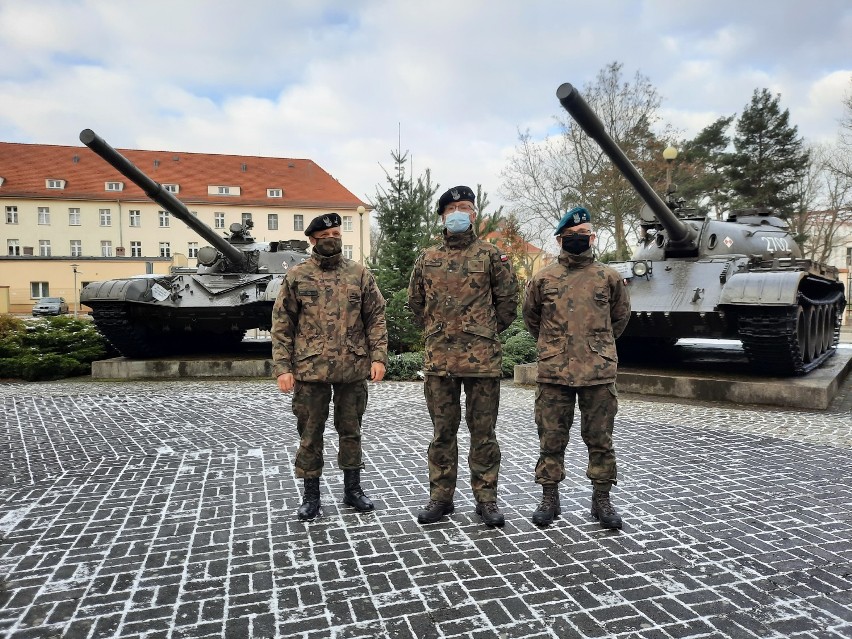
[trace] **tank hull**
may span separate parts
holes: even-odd
[[[620,353],[627,359],[638,354],[647,355],[649,350],[661,351],[682,338],[731,339],[741,341],[753,369],[767,374],[782,375],[803,374],[818,366],[836,351],[845,299],[842,285],[819,265],[806,260],[760,261],[742,255],[701,259],[648,262],[649,274],[643,277],[632,276],[633,261],[609,264],[625,275],[631,297],[631,318],[619,342]]]
[[[214,352],[234,349],[241,341],[247,330],[268,330],[271,325],[272,308],[282,279],[281,275],[233,273],[209,274],[181,273],[167,276],[144,276],[95,282],[86,286],[81,293],[81,303],[91,308],[93,321],[99,330],[123,356],[136,358],[202,352]]]

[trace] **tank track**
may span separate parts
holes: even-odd
[[[151,342],[148,331],[132,322],[128,307],[124,304],[99,303],[92,307],[91,313],[93,321],[98,329],[116,350],[124,356],[132,358],[140,358],[160,354]]]
[[[774,375],[803,375],[818,367],[836,352],[840,334],[839,308],[844,304],[842,291],[828,298],[816,300],[810,298],[799,292],[799,306],[776,308],[751,308],[741,313],[738,324],[738,335],[751,365],[757,371]],[[822,332],[821,344],[811,357],[808,352],[803,334],[809,330],[808,321],[801,316],[823,318],[825,313],[830,313],[833,318],[831,335],[826,337]]]
[[[225,352],[237,351],[245,332],[229,332],[212,335],[207,333],[174,336],[149,330],[136,319],[131,316],[130,307],[122,303],[100,303],[92,307],[92,318],[97,328],[117,351],[127,358],[141,359],[167,355],[174,355],[214,350]]]

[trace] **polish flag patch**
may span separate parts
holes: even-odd
[[[501,262],[507,262],[509,258],[508,257],[506,254],[501,254],[500,256]]]

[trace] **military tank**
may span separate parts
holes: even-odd
[[[814,369],[836,352],[845,297],[837,269],[804,258],[785,221],[764,208],[733,212],[723,221],[700,216],[669,197],[666,202],[656,193],[605,130],[602,123],[575,88],[567,82],[556,90],[560,103],[589,137],[593,139],[645,202],[640,215],[640,243],[630,260],[611,264],[628,282],[632,308],[631,318],[617,345],[620,354],[654,351],[659,359],[679,338],[740,339],[752,369],[769,375],[802,375]]]
[[[297,240],[257,243],[250,233],[251,224],[234,223],[229,228],[229,236],[225,238],[196,218],[175,196],[145,174],[89,128],[79,133],[82,142],[145,192],[147,196],[184,223],[212,245],[200,248],[197,256],[198,268],[173,268],[168,275],[146,275],[88,283],[81,291],[80,302],[90,308],[93,320],[98,329],[121,354],[132,359],[164,355],[233,350],[243,339],[247,330],[271,328],[272,308],[285,273],[291,267],[307,259],[308,242]]]

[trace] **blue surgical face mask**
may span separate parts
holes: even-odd
[[[471,225],[469,214],[461,211],[456,211],[449,214],[445,217],[444,226],[449,233],[460,233],[469,229]]]

